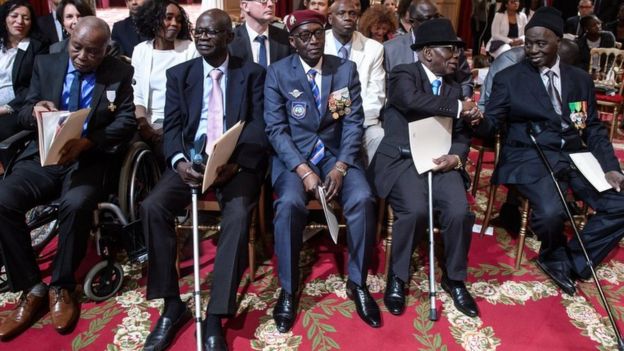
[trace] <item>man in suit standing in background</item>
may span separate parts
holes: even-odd
[[[386,72],[389,74],[395,66],[418,61],[418,55],[410,48],[416,39],[416,32],[418,27],[425,22],[432,19],[441,17],[438,9],[434,3],[430,0],[414,0],[409,7],[408,12],[412,26],[411,31],[384,43],[384,63]],[[467,97],[472,97],[473,91],[473,87],[471,71],[462,48],[459,58],[459,66],[454,75],[454,80],[460,83],[462,90],[462,96]]]
[[[384,134],[379,115],[385,99],[385,77],[386,73],[383,67],[383,46],[376,41],[368,38],[356,31],[357,22],[360,15],[359,0],[336,0],[330,8],[329,23],[333,29],[326,31],[325,48],[325,54],[332,55],[352,61],[356,64],[361,85],[361,92],[364,115],[364,146],[367,156],[367,164],[369,164]]]
[[[245,23],[234,29],[234,39],[229,46],[229,50],[232,55],[242,58],[243,60],[257,63],[266,69],[269,65],[291,54],[292,50],[288,41],[288,33],[281,29],[270,24],[274,18],[275,5],[276,1],[270,0],[242,0],[240,4],[241,11],[245,13]]]
[[[33,141],[18,158],[9,176],[0,182],[0,243],[12,291],[22,291],[20,302],[0,325],[0,340],[6,340],[18,335],[35,322],[37,317],[49,307],[53,326],[60,333],[70,332],[79,318],[80,311],[74,274],[86,251],[93,213],[102,194],[102,183],[109,165],[111,149],[130,140],[136,129],[131,81],[132,67],[105,55],[110,36],[110,29],[103,20],[90,16],[80,19],[69,41],[68,52],[37,56],[26,104],[19,113],[20,124],[25,129],[37,129],[36,116],[44,112],[62,110],[71,112],[90,107],[82,137],[70,140],[61,148],[59,164],[42,167],[37,141]],[[33,207],[51,202],[59,198],[58,217],[59,222],[57,252],[52,267],[52,276],[49,288],[42,281],[25,219],[25,213]]]
[[[44,40],[46,41],[48,45],[64,40],[63,28],[62,27],[61,21],[58,20],[56,16],[56,8],[62,0],[48,0],[48,6],[50,10],[50,13],[46,15],[40,16],[37,19],[37,23]]]
[[[167,71],[167,86],[164,127],[164,151],[168,167],[155,187],[141,206],[144,233],[148,239],[149,260],[147,294],[148,299],[164,298],[165,304],[162,315],[145,341],[145,350],[162,350],[170,344],[179,330],[190,318],[190,311],[180,297],[176,267],[177,240],[174,223],[176,213],[191,203],[191,186],[202,186],[203,174],[193,171],[190,151],[203,134],[207,136],[207,150],[211,150],[211,144],[227,130],[242,120],[245,124],[233,155],[220,172],[213,188],[221,209],[221,233],[214,265],[213,282],[210,301],[207,307],[203,333],[205,350],[228,350],[222,327],[222,318],[232,317],[237,312],[236,295],[242,274],[246,267],[248,231],[252,215],[266,171],[268,142],[264,130],[263,113],[263,92],[265,72],[260,66],[229,54],[227,48],[234,36],[229,15],[220,9],[210,9],[199,16],[193,36],[197,50],[202,56],[173,67]]]
[[[120,45],[120,54],[131,58],[135,46],[146,39],[139,36],[139,34],[135,24],[132,18],[136,13],[138,9],[144,2],[144,0],[126,0],[126,5],[129,11],[129,17],[117,22],[113,24],[111,39]]]
[[[441,285],[451,296],[457,309],[470,317],[478,316],[477,305],[464,284],[467,274],[467,263],[474,220],[468,206],[463,178],[471,138],[470,121],[479,119],[481,115],[475,103],[469,100],[462,100],[460,85],[451,78],[458,66],[460,48],[465,45],[456,35],[449,20],[440,18],[428,21],[419,26],[416,41],[411,47],[417,52],[419,59],[416,63],[399,65],[390,74],[388,85],[388,98],[384,121],[385,135],[369,168],[377,194],[388,201],[396,215],[393,230],[392,261],[384,298],[385,305],[392,314],[399,315],[404,312],[406,286],[410,281],[411,258],[415,245],[425,237],[429,210],[427,206],[427,173],[418,174],[410,153],[409,127],[408,123],[433,116],[442,116],[452,119],[452,144],[448,153],[432,160],[437,165],[433,172],[433,210],[439,214],[439,225],[443,236],[445,259],[444,269]]]
[[[574,279],[589,279],[591,275],[576,237],[568,242],[563,232],[567,216],[547,169],[529,137],[531,130],[553,168],[564,195],[570,188],[576,196],[596,211],[580,234],[593,264],[598,265],[617,244],[624,234],[624,195],[620,192],[624,185],[624,176],[605,129],[598,117],[592,79],[587,72],[562,62],[557,52],[563,32],[563,21],[558,10],[548,7],[538,9],[526,27],[525,47],[526,59],[496,74],[485,112],[486,116],[482,128],[492,131],[507,126],[506,139],[503,143],[498,164],[492,176],[492,182],[496,184],[513,184],[521,194],[529,200],[531,207],[531,226],[541,242],[537,265],[569,296],[575,293]],[[614,188],[600,193],[592,186],[574,166],[570,158],[571,153],[588,151],[597,159],[605,174],[606,181]]]
[[[328,201],[336,198],[340,203],[349,228],[347,241],[349,249],[347,295],[355,301],[356,310],[361,319],[373,327],[380,327],[381,321],[379,307],[368,291],[366,283],[371,248],[374,242],[375,228],[374,199],[364,173],[360,155],[364,119],[356,64],[350,61],[323,54],[325,43],[324,16],[312,10],[302,10],[285,17],[285,23],[290,33],[290,42],[297,53],[269,67],[265,87],[265,113],[266,131],[276,154],[273,158],[271,176],[277,199],[274,203],[275,214],[274,221],[275,250],[277,255],[281,291],[273,311],[273,316],[278,330],[283,333],[291,329],[295,321],[300,278],[299,259],[308,212],[306,206],[310,193],[318,197],[318,187],[323,186]]]

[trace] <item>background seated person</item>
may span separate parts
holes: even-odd
[[[581,68],[588,70],[590,62],[590,53],[592,48],[613,48],[615,45],[615,38],[612,32],[602,30],[602,22],[596,15],[589,15],[581,18],[580,23],[584,33],[577,39],[578,48],[579,46],[580,58],[579,63]]]
[[[55,43],[50,46],[50,53],[66,52],[68,46],[69,40],[78,22],[79,18],[87,16],[95,16],[95,11],[87,0],[62,0],[56,9],[56,18],[61,24],[64,32],[67,37],[63,40]]]
[[[391,12],[383,5],[375,5],[368,8],[362,15],[358,24],[358,31],[367,37],[375,40],[381,43],[394,38],[394,34],[398,27],[398,19],[395,14]]]
[[[500,8],[495,15],[491,27],[491,37],[486,46],[486,51],[494,58],[513,47],[523,45],[524,41],[524,28],[528,21],[524,12],[519,12],[519,0],[504,0]]]

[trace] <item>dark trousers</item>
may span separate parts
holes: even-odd
[[[570,188],[576,197],[584,202],[596,211],[590,218],[581,234],[582,239],[594,266],[598,265],[617,244],[624,235],[624,194],[611,190],[600,193],[577,171],[565,162],[561,162],[554,168],[560,186],[565,195]],[[576,237],[566,243],[566,238],[563,232],[565,222],[568,218],[552,180],[549,175],[532,184],[517,185],[518,191],[529,200],[531,208],[531,227],[541,241],[540,258],[544,260],[559,261],[565,261],[571,259],[573,268],[579,275],[586,276],[588,268]]]
[[[0,243],[12,291],[18,291],[28,289],[42,280],[36,260],[36,255],[31,245],[30,236],[25,223],[25,213],[32,208],[59,199],[59,236],[57,252],[53,264],[51,285],[70,289],[74,288],[76,283],[74,273],[85,254],[93,212],[101,195],[101,189],[107,163],[97,157],[84,157],[79,161],[68,167],[56,166],[41,167],[38,157],[18,161],[8,177],[0,181]]]
[[[306,207],[309,197],[304,190],[303,183],[295,172],[283,171],[274,182],[274,188],[278,198],[274,203],[275,214],[274,221],[275,250],[278,258],[278,266],[280,283],[283,289],[291,294],[298,290],[300,277],[299,264],[300,251],[303,243],[303,232],[307,219],[308,211]],[[341,205],[349,229],[347,239],[349,253],[348,272],[350,280],[359,285],[365,285],[369,263],[370,249],[374,242],[376,219],[375,221],[374,199],[364,173],[361,169],[351,168],[343,179],[342,189],[337,199]],[[322,181],[336,163],[335,157],[326,156],[315,169]]]
[[[419,175],[412,164],[404,174],[400,176],[388,195],[387,200],[393,208],[395,218],[393,227],[392,260],[391,266],[393,273],[405,282],[409,282],[411,257],[416,244],[424,238],[428,227],[428,194],[427,173]],[[458,171],[453,170],[445,173],[434,173],[432,181],[433,202],[434,212],[437,216],[443,239],[445,256],[445,268],[447,276],[453,280],[465,280],[467,273],[467,257],[471,240],[472,227],[474,219],[470,212],[466,197],[466,192],[461,175]]]
[[[247,263],[247,254],[248,232],[253,209],[256,205],[262,179],[256,172],[241,171],[222,187],[217,189],[216,193],[221,209],[221,232],[218,242],[218,248],[214,263],[213,282],[208,313],[223,315],[233,315],[236,311],[236,292]],[[167,169],[156,186],[141,205],[141,216],[148,247],[149,258],[147,295],[148,299],[162,298],[179,296],[178,275],[176,269],[177,242],[174,221],[176,213],[191,203],[191,192],[189,186],[184,183],[175,171]]]
[[[471,26],[473,43],[472,46],[472,53],[473,57],[480,54],[481,45],[487,43],[491,36],[491,29],[487,22],[482,22],[471,16]]]

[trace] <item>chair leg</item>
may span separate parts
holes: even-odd
[[[486,230],[489,225],[491,218],[492,213],[494,204],[494,200],[496,192],[498,188],[498,186],[499,185],[491,184],[489,188],[489,192],[488,197],[486,208],[484,215],[484,220],[483,220],[481,229],[480,234],[480,238],[483,238],[484,235]]]
[[[375,243],[378,243],[380,240],[383,227],[383,223],[385,212],[385,200],[383,199],[379,199],[378,204],[378,213],[377,220],[376,235],[376,239]]]
[[[386,250],[385,265],[385,274],[387,280],[390,269],[391,261],[392,239],[393,225],[394,217],[393,210],[389,204],[387,207],[387,234],[385,246]]]
[[[516,252],[515,269],[519,269],[522,258],[525,241],[527,228],[528,224],[528,219],[530,210],[529,205],[529,201],[526,199],[524,199],[522,204],[521,219],[521,224]]]
[[[250,225],[248,243],[248,252],[250,275],[250,280],[253,282],[255,279],[256,268],[255,259],[255,248],[256,230],[256,226],[259,215],[258,213],[259,211],[258,206],[254,209]]]
[[[613,116],[610,128],[609,139],[612,142],[615,135],[615,132],[617,128],[618,117],[619,113],[619,106],[616,106],[613,111]]]
[[[472,196],[475,197],[479,184],[480,174],[482,167],[483,158],[485,153],[483,148],[481,148],[478,153],[478,157],[476,166],[475,171],[474,179],[471,192],[472,192]]]
[[[265,214],[266,216],[265,195],[266,197],[265,190],[265,186],[262,186],[261,188],[259,197],[258,202],[258,212],[257,216],[259,224],[259,229],[262,240],[267,240],[264,238],[267,238],[266,233],[266,219]]]

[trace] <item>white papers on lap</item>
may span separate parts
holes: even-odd
[[[436,167],[432,160],[446,154],[450,151],[452,140],[452,130],[453,118],[441,117],[434,116],[409,123],[409,135],[411,155],[418,173],[422,174]]]
[[[245,123],[240,121],[226,131],[220,138],[215,141],[209,155],[208,161],[205,169],[202,188],[202,193],[206,191],[214,182],[217,177],[217,171],[219,167],[227,164],[236,147],[239,138]]]
[[[37,116],[38,139],[41,164],[42,166],[57,165],[60,158],[60,151],[68,140],[81,138],[85,122],[90,110],[91,109],[87,108],[76,111],[72,113],[65,111],[44,112]]]
[[[320,200],[323,210],[327,223],[328,229],[333,240],[335,244],[337,244],[338,238],[339,229],[339,225],[336,217],[326,200],[326,196],[324,188],[322,186],[318,186],[317,188]]]
[[[602,192],[606,190],[612,189],[612,186],[606,181],[605,174],[595,156],[590,152],[583,152],[579,153],[569,154],[572,160],[577,168],[590,183],[595,187],[597,191]]]

